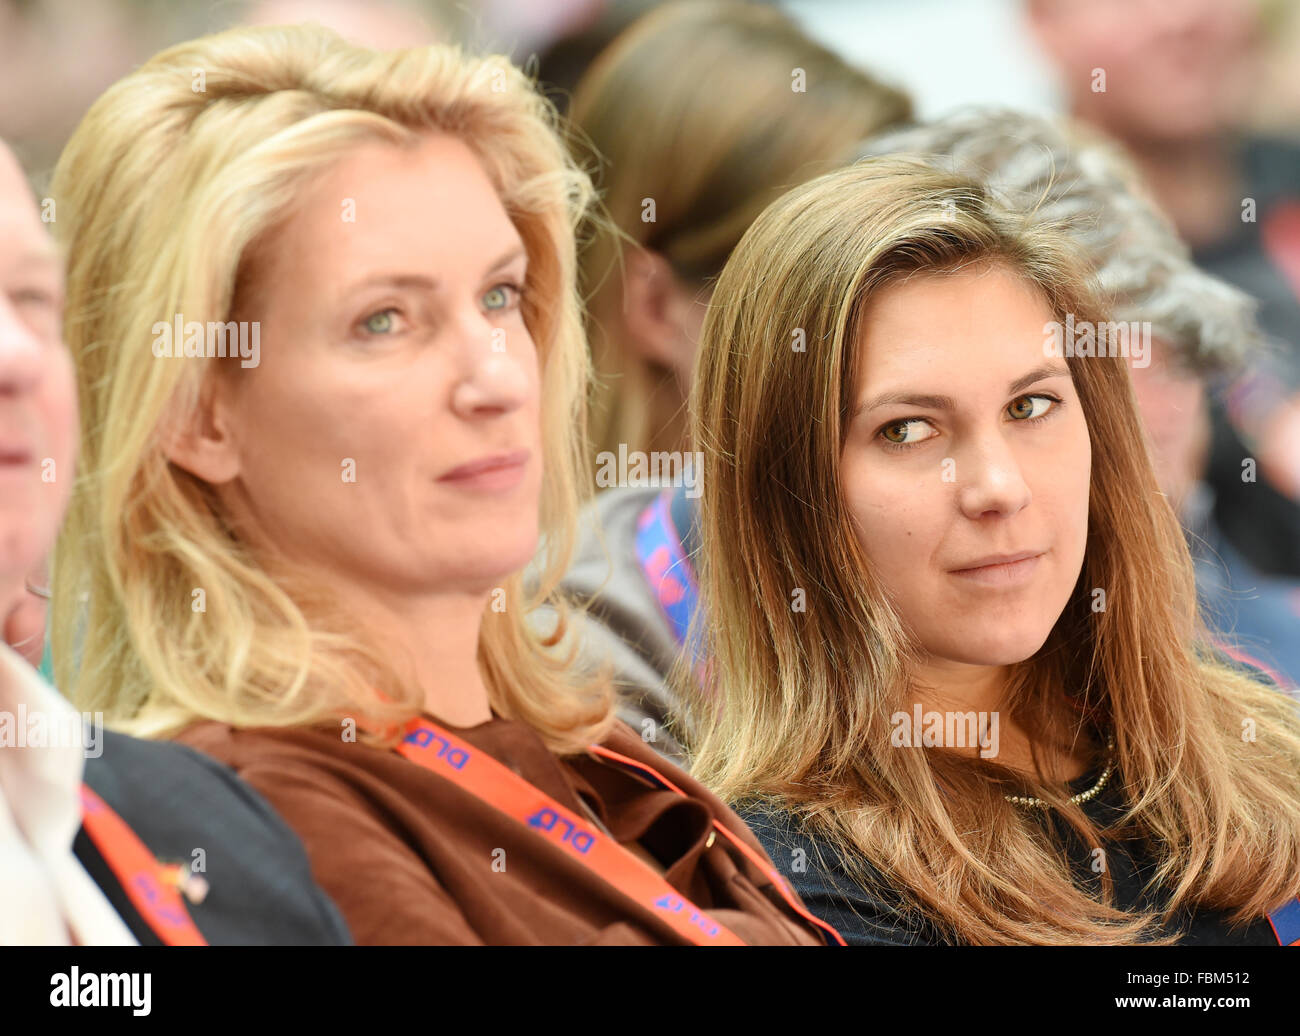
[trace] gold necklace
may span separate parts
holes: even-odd
[[[1085,791],[1072,796],[1069,800],[1070,804],[1081,805],[1095,798],[1105,787],[1113,774],[1114,766],[1113,756],[1114,744],[1114,738],[1112,733],[1107,740],[1107,764],[1101,776],[1093,786]],[[1037,808],[1045,807],[1050,804],[1038,797],[1026,796],[1004,795],[1005,799],[1015,805]]]

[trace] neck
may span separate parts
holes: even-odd
[[[992,712],[1000,709],[1007,675],[1006,667],[971,665],[933,657],[919,668],[915,678],[915,690],[917,698],[922,704],[942,711],[948,709]]]
[[[1031,738],[1013,719],[1005,707],[1006,682],[1009,672],[1007,666],[979,666],[932,657],[917,670],[914,682],[915,699],[926,711],[997,714],[998,746],[995,762],[1030,776],[1036,776]],[[1041,762],[1047,780],[1062,781],[1077,778],[1087,771],[1090,761],[1086,748],[1073,754],[1048,752],[1039,744]],[[973,757],[978,754],[978,748],[958,749]]]
[[[478,644],[482,617],[489,598],[488,591],[418,596],[392,594],[366,587],[347,586],[341,595],[361,622],[381,633],[398,675],[422,688],[424,709],[437,720],[454,727],[474,727],[492,719],[488,689],[478,663]]]

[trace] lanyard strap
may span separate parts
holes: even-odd
[[[206,945],[206,941],[189,915],[176,888],[165,880],[166,870],[123,819],[86,784],[81,785],[82,819],[83,827],[140,915],[166,945]]]
[[[1296,898],[1269,914],[1268,919],[1280,946],[1300,946],[1300,898]]]
[[[848,945],[832,926],[810,914],[799,901],[784,878],[755,851],[718,819],[713,818],[713,827],[720,833],[772,882],[788,905],[806,921],[821,931],[822,937],[828,944]],[[634,770],[660,786],[683,797],[687,797],[683,791],[651,766],[598,745],[593,745],[590,750],[595,754],[625,768]]]
[[[452,781],[481,800],[522,823],[565,850],[595,874],[653,912],[678,933],[695,945],[745,945],[739,937],[704,913],[643,862],[616,842],[486,753],[471,746],[425,718],[414,718],[407,726],[407,733],[397,750],[408,759]],[[625,757],[596,748],[597,754],[620,761]]]
[[[657,495],[638,517],[635,538],[635,549],[638,562],[650,588],[670,624],[679,645],[687,645],[691,617],[696,610],[698,591],[693,568],[682,547],[682,541],[669,510],[674,491],[670,490]]]
[[[635,546],[638,562],[649,586],[671,626],[678,644],[684,646],[688,643],[690,621],[698,603],[698,589],[693,567],[683,547],[684,540],[672,515],[671,506],[677,491],[669,490],[657,495],[638,517]],[[792,892],[784,878],[724,825],[715,819],[714,827],[771,880],[787,903],[803,918],[819,928],[828,943],[847,945],[834,928],[807,912]],[[634,769],[660,786],[685,797],[685,792],[651,767],[598,745],[591,747],[593,753],[624,767]],[[699,651],[692,650],[698,665]]]

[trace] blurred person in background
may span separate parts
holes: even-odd
[[[664,0],[614,0],[586,5],[586,17],[570,25],[547,42],[537,55],[539,83],[562,115],[568,114],[573,91],[592,63],[622,32],[652,9],[661,5]]]
[[[909,118],[909,99],[808,38],[789,17],[772,7],[726,0],[699,0],[662,5],[633,24],[597,58],[574,90],[570,117],[578,136],[579,156],[598,165],[594,178],[613,227],[598,231],[582,253],[582,287],[589,304],[588,331],[597,378],[590,419],[594,451],[681,450],[692,359],[712,280],[755,215],[788,188],[847,161],[861,138]]]
[[[587,327],[597,377],[590,424],[597,466],[620,455],[684,450],[685,404],[698,337],[714,278],[752,219],[785,189],[849,160],[863,137],[905,121],[911,115],[908,98],[809,39],[787,15],[753,3],[702,1],[666,4],[633,24],[590,67],[575,91],[570,115],[581,141],[595,149],[605,206],[613,225],[600,228],[581,254],[582,281],[589,303]],[[563,585],[566,592],[592,607],[596,621],[587,625],[586,652],[591,659],[613,660],[616,684],[626,693],[621,715],[668,758],[682,758],[680,746],[666,725],[668,702],[653,692],[677,651],[675,639],[661,628],[664,603],[649,591],[630,545],[645,511],[659,495],[654,487],[633,485],[602,491],[582,516],[581,539]],[[686,478],[689,457],[678,470]]]
[[[386,52],[357,48],[319,26],[238,29],[173,46],[116,84],[90,109],[61,156],[52,187],[69,256],[67,338],[79,365],[84,470],[54,557],[54,661],[73,698],[139,736],[172,737],[227,762],[266,797],[304,841],[315,873],[361,944],[816,944],[839,937],[806,913],[736,816],[684,773],[661,762],[615,717],[607,679],[575,671],[562,605],[543,629],[532,622],[538,602],[550,600],[570,552],[580,490],[589,485],[582,436],[589,365],[576,286],[576,227],[591,201],[591,185],[565,150],[555,113],[526,76],[501,56],[473,57],[445,44]],[[241,349],[216,351],[212,334],[234,328]],[[544,541],[539,584],[521,574]],[[163,340],[173,319],[199,331]]]
[[[259,944],[346,944],[351,941],[337,911],[312,881],[303,847],[263,800],[224,766],[184,746],[143,741],[102,730],[102,718],[78,713],[30,667],[39,651],[20,657],[18,650],[44,639],[45,556],[53,543],[73,485],[77,437],[77,399],[73,367],[61,333],[62,261],[39,218],[34,198],[9,147],[0,140],[0,617],[5,633],[0,645],[0,945]]]
[[[1196,565],[1201,604],[1223,650],[1273,670],[1281,683],[1300,687],[1300,579],[1274,575],[1258,568],[1224,536],[1215,518],[1214,489],[1207,481],[1211,433],[1210,401],[1216,391],[1256,363],[1271,348],[1255,321],[1256,303],[1248,295],[1194,265],[1184,243],[1148,194],[1138,171],[1119,147],[1086,126],[1005,111],[976,109],[958,112],[911,129],[881,135],[870,142],[862,155],[917,154],[937,167],[979,179],[1001,197],[1040,220],[1060,222],[1095,269],[1114,320],[1150,328],[1149,348],[1130,368],[1159,483],[1185,528]],[[1268,492],[1260,482],[1246,482],[1241,488],[1242,497]]]
[[[1158,203],[1168,214],[1199,265],[1260,300],[1259,324],[1285,347],[1270,356],[1261,355],[1244,376],[1211,397],[1211,441],[1206,480],[1215,491],[1214,512],[1219,527],[1236,550],[1264,573],[1300,578],[1300,139],[1252,133],[1245,126],[1259,71],[1261,5],[1255,0],[1026,0],[1027,22],[1059,74],[1068,111],[1119,141],[1133,156]],[[1242,472],[1257,462],[1258,486]]]
[[[0,0],[0,136],[11,140],[27,172],[43,185],[71,131],[94,99],[114,81],[167,45],[236,24],[283,24],[306,22],[323,24],[358,44],[381,49],[416,45],[440,38],[454,38],[465,31],[472,12],[453,0],[205,0]]]

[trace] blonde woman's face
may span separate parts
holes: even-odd
[[[862,550],[930,659],[981,665],[1005,665],[1030,657],[1041,647],[1075,587],[1085,555],[1091,455],[1087,427],[1065,360],[1046,355],[1044,326],[1056,318],[1036,287],[1002,266],[987,266],[951,274],[920,274],[882,289],[868,304],[857,344],[861,363],[842,461],[844,499],[854,518]],[[1026,557],[1015,563],[988,565],[999,556]]]
[[[215,472],[227,505],[272,550],[382,592],[485,592],[525,565],[537,547],[542,463],[539,399],[539,357],[519,308],[527,261],[522,241],[478,159],[460,139],[431,134],[412,150],[378,142],[361,146],[313,182],[293,216],[252,264],[255,280],[246,318],[261,320],[260,365],[227,372],[216,411],[230,444],[227,468]]]

